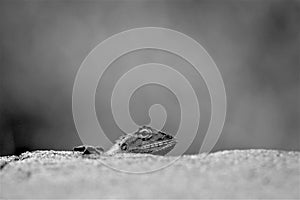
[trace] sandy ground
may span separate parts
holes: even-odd
[[[67,151],[38,151],[25,153],[20,156],[0,157],[0,177],[1,185],[0,198],[7,198],[291,198],[300,199],[300,152],[293,152],[266,150],[235,150],[206,154],[183,156],[167,168],[154,172],[142,174],[133,174],[120,172],[107,167],[106,164],[123,169],[134,171],[148,170],[161,165],[169,163],[174,157],[169,157],[146,155],[121,155],[114,157],[97,156],[83,157],[78,153]]]

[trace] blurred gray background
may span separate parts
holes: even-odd
[[[18,154],[27,150],[44,149],[69,149],[81,143],[76,131],[72,116],[72,89],[74,80],[81,63],[90,51],[99,43],[113,34],[136,27],[155,26],[169,28],[185,33],[201,43],[215,61],[223,77],[227,93],[228,107],[227,117],[223,132],[214,150],[254,148],[293,150],[300,150],[300,38],[300,1],[281,0],[248,1],[244,0],[226,1],[217,0],[209,1],[141,1],[135,0],[125,1],[17,1],[0,0],[0,155]],[[113,133],[110,139],[116,139],[120,134],[111,123],[110,118],[100,110],[103,95],[98,91],[96,97],[96,105],[99,121]],[[175,100],[165,106],[169,114],[165,130],[171,132],[177,130],[178,117],[172,118],[178,112],[178,104]],[[141,125],[147,121],[147,112],[141,96],[137,92],[130,106],[137,105],[143,114],[132,114]],[[147,88],[143,91],[150,96],[169,96],[172,100],[172,95],[160,88]],[[201,142],[202,137],[198,136],[187,153],[195,153]],[[208,105],[204,103],[202,115],[209,119]],[[148,55],[155,57],[155,52],[140,53],[140,59]],[[208,93],[202,89],[198,95],[207,100]],[[130,55],[126,63],[132,61]]]

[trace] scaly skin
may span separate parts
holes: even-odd
[[[76,147],[72,150],[83,152],[83,154],[95,154],[114,155],[118,153],[143,153],[163,155],[169,151],[175,146],[177,142],[175,137],[147,126],[142,126],[144,127],[139,128],[136,132],[124,135],[119,138],[116,142],[108,151],[104,152],[102,148],[100,147],[87,146],[83,145],[83,146]]]

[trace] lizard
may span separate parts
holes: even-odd
[[[73,148],[73,151],[77,151],[82,152],[83,155],[91,154],[104,155],[112,156],[118,153],[145,153],[157,155],[163,155],[167,152],[171,150],[176,145],[177,141],[175,137],[171,135],[161,131],[155,129],[148,126],[141,126],[136,132],[123,135],[118,138],[113,146],[104,153],[104,148],[96,146],[97,147],[85,145],[78,146]]]

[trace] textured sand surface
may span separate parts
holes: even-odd
[[[104,161],[109,164],[130,170],[146,170],[159,164],[168,163],[173,157],[168,157],[145,155],[121,155],[114,157],[83,157],[78,153],[74,153],[70,151],[38,151],[25,153],[20,156],[0,157],[0,179],[1,183],[0,198],[7,198],[291,198],[300,199],[300,152],[293,152],[269,150],[235,150],[189,156],[183,156],[167,168],[152,173],[142,174],[131,174],[119,172],[109,168],[102,163]]]

